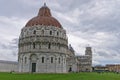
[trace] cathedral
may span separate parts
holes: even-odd
[[[45,3],[39,10],[38,14],[27,22],[25,26],[21,29],[21,32],[19,37],[18,52],[18,64],[15,65],[18,66],[17,70],[12,70],[15,71],[16,71],[24,73],[29,73],[33,72],[38,73],[62,73],[87,71],[90,72],[92,71],[92,51],[91,47],[87,46],[85,51],[85,55],[80,56],[76,56],[75,53],[75,52],[71,45],[68,45],[68,39],[66,33],[66,31],[57,19],[53,17],[49,8],[48,8]]]

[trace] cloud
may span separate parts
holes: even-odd
[[[27,21],[24,19],[19,18],[15,17],[12,17],[0,16],[0,33],[1,31],[0,38],[0,42],[1,40],[0,45],[0,59],[3,60],[7,60],[16,61],[17,60],[17,56],[18,50],[17,52],[18,48],[18,40],[21,29],[25,23]]]
[[[1,32],[0,36],[6,38],[7,39],[16,38],[16,36],[19,37],[20,31],[21,28],[25,26],[23,25],[27,22],[26,21],[23,17],[23,19],[16,17],[12,17],[0,16],[0,32]]]
[[[2,42],[0,44],[0,56],[1,60],[6,60],[17,61],[17,56],[18,50],[17,52],[18,48],[18,45],[17,47],[18,43],[18,39],[14,39],[10,42],[6,42],[8,41],[4,42],[6,43]]]

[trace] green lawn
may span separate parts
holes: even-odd
[[[9,73],[0,73],[0,80],[120,80],[120,74],[110,73],[99,73],[101,74],[97,73],[70,73],[66,74],[68,73],[64,74],[26,74],[12,73],[13,74]]]

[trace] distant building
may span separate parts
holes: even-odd
[[[28,21],[26,25],[22,28],[21,33],[19,39],[19,44],[18,49],[19,47],[18,56],[18,63],[15,64],[19,64],[14,66],[15,67],[13,70],[11,66],[10,68],[12,69],[6,71],[17,71],[18,70],[20,72],[28,72],[45,73],[61,73],[74,72],[87,71],[91,72],[92,70],[92,51],[91,47],[86,47],[85,55],[83,56],[77,56],[76,57],[75,52],[71,45],[68,46],[68,39],[66,34],[66,30],[63,27],[59,22],[59,21],[52,16],[49,8],[48,8],[45,3],[40,9],[37,16]],[[9,67],[10,65],[14,65],[14,63],[12,63],[9,65],[5,67]],[[18,69],[16,70],[16,66],[18,66]],[[5,62],[4,64],[6,64]]]
[[[107,64],[106,67],[107,67],[109,71],[114,72],[120,72],[120,64]]]
[[[12,72],[13,71],[18,72],[18,62],[10,61],[6,61],[0,60],[0,72]]]
[[[91,47],[86,47],[85,54],[86,55],[80,56],[76,56],[76,57],[78,61],[78,67],[79,71],[85,72],[88,71],[86,72],[91,72],[92,70],[92,52]]]
[[[107,66],[104,66],[98,65],[94,67],[93,66],[93,71],[96,72],[105,72],[109,71]]]
[[[93,71],[99,71],[106,72],[104,71],[115,72],[120,72],[120,64],[108,64],[104,66],[97,65],[99,66],[94,66],[93,69]]]
[[[92,70],[92,52],[91,47],[86,47],[85,53],[86,54],[81,56],[77,56],[76,57],[75,52],[71,45],[69,45],[68,55],[67,60],[67,69],[70,73],[70,71],[75,72],[91,72]]]

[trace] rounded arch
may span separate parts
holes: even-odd
[[[50,63],[55,63],[56,57],[55,55],[50,55],[49,57],[50,61],[49,59]]]
[[[40,62],[42,63],[46,63],[46,55],[40,55]]]
[[[53,33],[51,29],[50,31],[50,35],[54,34]]]
[[[57,36],[59,36],[59,32],[57,30]]]
[[[41,35],[44,35],[45,31],[45,30],[42,29],[41,31]]]
[[[37,60],[37,55],[35,54],[31,54],[30,56],[30,60],[34,62],[38,61]]]
[[[36,34],[36,30],[35,31],[34,29],[33,34]]]

